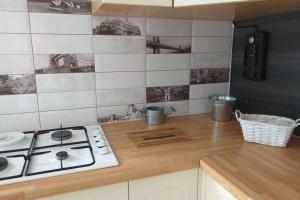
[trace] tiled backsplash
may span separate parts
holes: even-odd
[[[142,117],[141,109],[148,105],[175,106],[177,111],[173,115],[181,115],[205,113],[210,109],[208,97],[214,94],[228,94],[231,54],[232,22],[135,18],[127,17],[92,17],[90,11],[90,5],[88,1],[67,9],[62,6],[51,5],[50,1],[34,0],[0,0],[0,131],[33,130],[59,127],[61,123],[65,126],[88,125],[103,122],[138,119]]]

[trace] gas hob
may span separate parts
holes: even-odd
[[[93,126],[82,126],[44,130],[33,132],[26,132],[22,133],[18,132],[8,133],[0,133],[0,185],[21,182],[72,173],[98,169],[115,166],[119,164],[107,139],[100,125],[95,125]]]

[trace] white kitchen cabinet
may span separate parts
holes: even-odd
[[[128,5],[145,6],[151,6],[168,7],[172,7],[172,0],[96,0],[96,2],[98,1],[103,5]]]
[[[204,172],[202,174],[202,179],[199,178],[199,183],[202,182],[199,185],[199,191],[201,191],[201,195],[199,195],[198,200],[237,200],[234,196],[227,191],[227,190],[214,180],[214,179]]]
[[[148,178],[131,181],[129,183],[129,200],[197,200],[197,186],[199,169],[192,169],[190,170],[184,171],[152,177]]]
[[[89,189],[58,195],[42,198],[39,200],[95,200],[99,199],[104,200],[128,200],[128,182],[124,182],[124,183],[100,187]]]
[[[208,5],[213,4],[218,4],[235,3],[244,2],[261,1],[259,0],[174,0],[174,7],[194,6]]]

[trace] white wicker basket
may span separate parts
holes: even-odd
[[[295,128],[300,125],[300,119],[296,120],[296,121],[288,118],[268,115],[244,114],[242,114],[239,110],[235,110],[235,115],[237,119],[240,123],[245,141],[249,142],[253,142],[273,146],[282,147],[286,147],[287,144],[291,136],[294,129]]]

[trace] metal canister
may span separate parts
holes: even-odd
[[[232,115],[232,110],[234,103],[236,100],[236,98],[235,97],[227,96],[213,96],[212,98],[211,96],[212,104],[212,111],[211,115],[212,119],[216,121],[223,122],[229,121],[232,119],[233,113]]]

